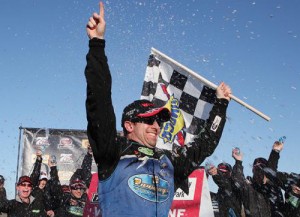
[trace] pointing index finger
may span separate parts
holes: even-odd
[[[99,5],[100,10],[99,14],[102,19],[104,19],[104,6],[103,2],[100,2]]]

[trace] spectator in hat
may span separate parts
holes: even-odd
[[[42,191],[44,189],[47,183],[48,179],[48,177],[46,173],[42,171],[41,170],[41,174],[39,178],[38,186]]]
[[[41,201],[43,201],[45,208],[48,207],[50,207],[51,201],[47,199],[45,191],[45,188],[47,184],[48,180],[47,172],[41,170],[43,162],[43,158],[42,154],[43,154],[41,150],[37,150],[36,153],[36,160],[34,164],[32,173],[30,175],[31,180],[33,185],[32,196]],[[52,217],[54,216],[54,212],[52,210],[48,210],[47,213],[48,216]]]
[[[48,180],[47,172],[45,171],[41,171],[41,167],[43,159],[42,156],[42,152],[39,150],[37,150],[36,153],[36,161],[35,161],[33,170],[30,176],[31,179],[33,183],[34,189],[41,190],[39,191],[43,192]]]
[[[273,145],[273,147],[268,160],[262,157],[256,158],[253,163],[253,169],[252,167],[253,176],[245,179],[243,172],[242,159],[243,159],[242,154],[238,154],[233,151],[232,155],[236,162],[233,168],[232,177],[242,197],[243,204],[245,209],[245,213],[247,217],[266,217],[273,216],[271,217],[283,216],[281,211],[283,204],[283,198],[280,187],[270,179],[268,174],[274,174],[277,169],[278,162],[279,158],[279,152],[283,149],[283,144],[279,144],[277,140]]]
[[[241,206],[242,208],[241,198],[239,193],[231,177],[232,169],[231,165],[229,163],[223,162],[224,163],[220,163],[217,167],[213,166],[209,168],[208,173],[208,174],[212,176],[213,180],[216,184],[218,186],[217,199],[219,207],[219,216],[223,217],[232,216],[240,217],[241,215]]]
[[[167,216],[172,202],[175,190],[180,187],[188,194],[188,177],[198,165],[202,163],[206,157],[211,155],[217,146],[222,133],[226,118],[226,109],[230,100],[231,88],[222,82],[216,90],[216,99],[209,117],[202,130],[192,143],[181,147],[174,147],[173,152],[156,148],[156,144],[161,124],[171,119],[167,108],[157,106],[147,100],[136,100],[124,108],[121,123],[125,137],[117,137],[116,119],[111,97],[111,76],[104,49],[105,45],[104,35],[105,31],[104,6],[100,1],[100,14],[94,13],[90,18],[86,28],[89,39],[89,51],[87,55],[87,64],[85,70],[87,85],[87,91],[86,108],[88,124],[87,129],[88,138],[92,148],[95,161],[98,167],[98,173],[99,183],[98,190],[100,209],[103,217],[110,216],[118,217],[123,216]]]
[[[76,179],[71,180],[69,186],[70,191],[63,191],[62,185],[61,187],[60,184],[58,188],[55,188],[59,191],[55,193],[56,197],[58,198],[60,202],[59,207],[53,212],[55,212],[55,216],[74,217],[79,216],[83,216],[83,212],[87,197],[86,191],[87,187],[85,182],[78,178],[74,178]]]
[[[16,186],[17,194],[15,199],[11,200],[9,200],[1,198],[0,205],[0,211],[8,214],[8,216],[12,216],[33,217],[45,217],[47,216],[44,208],[44,204],[43,201],[37,199],[31,195],[32,191],[33,184],[32,181],[29,176],[21,176],[18,181]]]
[[[69,182],[69,186],[63,185],[60,183],[56,164],[50,160],[48,161],[48,165],[50,168],[50,180],[48,180],[46,197],[52,201],[51,206],[46,206],[46,211],[53,210],[56,216],[70,217],[81,216],[83,215],[83,211],[87,197],[86,190],[89,185],[91,180],[92,154],[92,150],[88,148],[87,154],[85,156],[82,162],[81,168],[78,168],[71,177]]]

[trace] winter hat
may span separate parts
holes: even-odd
[[[163,122],[169,121],[170,117],[170,111],[165,107],[156,107],[153,102],[143,99],[145,100],[137,100],[130,104],[125,107],[123,111],[121,124],[124,129],[124,122],[126,121],[141,120],[158,115],[159,119]]]

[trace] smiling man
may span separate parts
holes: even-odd
[[[145,100],[137,100],[126,106],[123,113],[121,122],[125,137],[117,136],[116,121],[111,96],[111,88],[112,80],[104,49],[105,45],[104,35],[105,31],[104,8],[100,2],[100,14],[94,13],[90,18],[86,28],[89,39],[89,51],[87,55],[87,65],[85,71],[87,86],[87,93],[86,108],[88,124],[87,130],[89,141],[93,150],[94,158],[98,166],[99,187],[98,187],[99,203],[102,217],[112,216],[116,217],[127,216],[134,216],[151,217],[158,216],[163,217],[167,216],[173,200],[175,190],[179,187],[188,194],[188,176],[203,162],[205,158],[213,153],[219,142],[225,124],[227,107],[230,99],[231,88],[222,82],[216,90],[216,99],[212,111],[201,132],[191,144],[176,148],[173,152],[156,148],[156,144],[161,124],[169,120],[170,116],[168,109],[161,107],[156,107],[152,102]]]
[[[29,176],[21,176],[18,181],[16,188],[17,192],[16,199],[10,200],[5,199],[0,201],[0,211],[8,214],[8,216],[14,216],[35,217],[47,217],[44,207],[43,201],[37,200],[31,195],[32,191],[32,186],[33,188],[32,182]]]

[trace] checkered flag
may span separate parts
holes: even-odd
[[[215,90],[207,86],[179,65],[160,55],[152,53],[149,58],[142,90],[141,99],[147,99],[160,106],[165,106],[169,108],[171,112],[171,120],[163,125],[157,145],[157,147],[171,150],[173,145],[174,144],[181,145],[186,144],[192,141],[194,136],[199,134],[213,106],[215,99]]]

